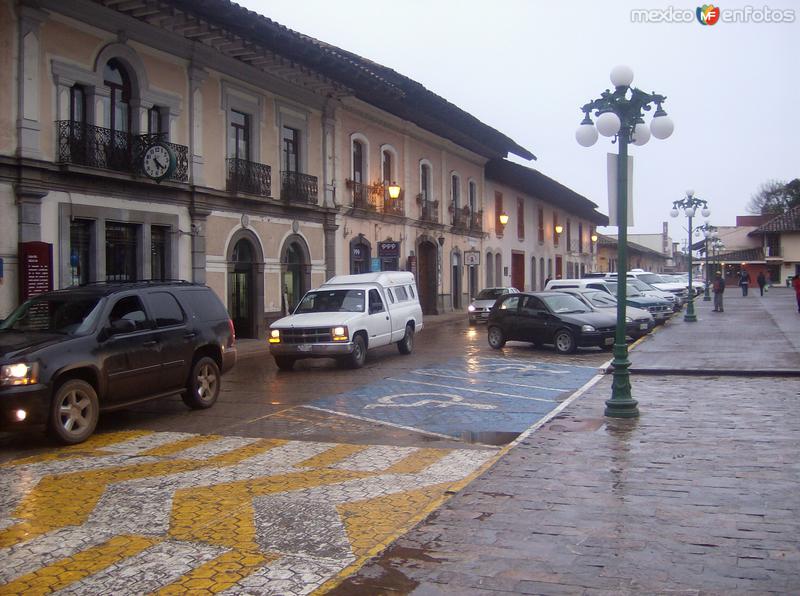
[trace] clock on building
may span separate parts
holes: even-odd
[[[158,142],[149,146],[144,153],[142,161],[142,166],[144,174],[150,178],[158,182],[173,173],[176,165],[176,158],[174,153],[170,147],[164,143]]]

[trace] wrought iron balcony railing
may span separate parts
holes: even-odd
[[[468,207],[462,208],[451,205],[451,224],[454,228],[464,230],[468,229],[469,225],[469,211]]]
[[[348,179],[346,182],[347,188],[352,192],[352,204],[355,209],[358,209],[402,216],[404,213],[404,209],[402,193],[397,199],[393,199],[389,196],[388,187],[385,183],[377,183],[370,185],[358,182]]]
[[[292,171],[281,171],[281,199],[287,202],[314,204],[318,203],[318,184],[317,177]]]
[[[427,198],[425,193],[420,193],[417,197],[417,201],[420,206],[420,220],[433,223],[439,223],[439,216],[438,212],[439,202],[438,200],[431,200]]]
[[[56,122],[58,146],[57,163],[68,163],[134,174],[140,174],[143,154],[150,145],[157,141],[166,143],[176,155],[176,167],[169,180],[180,182],[188,182],[188,147],[167,142],[165,133],[137,135],[96,126],[76,121],[62,120]]]
[[[236,158],[227,158],[227,190],[234,193],[241,192],[268,197],[271,193],[271,166]]]

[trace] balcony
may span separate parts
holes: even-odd
[[[419,219],[426,222],[435,223],[439,223],[439,216],[438,214],[439,200],[431,200],[426,197],[426,193],[420,193],[417,197],[417,202],[420,207],[420,215]]]
[[[482,233],[482,222],[483,214],[482,210],[471,212],[469,220],[469,226],[470,232]]]
[[[765,257],[768,259],[780,259],[782,258],[780,245],[767,245],[765,248]]]
[[[449,209],[451,216],[451,224],[454,229],[466,231],[469,227],[470,215],[469,207],[457,207],[451,202]]]
[[[271,195],[271,168],[267,165],[236,158],[230,158],[226,160],[227,162],[227,183],[226,187],[229,192],[236,193],[240,192],[267,197]]]
[[[402,216],[404,213],[402,193],[397,199],[392,199],[389,195],[387,184],[381,183],[377,183],[369,185],[348,179],[346,182],[347,187],[351,192],[353,208],[373,212]]]
[[[171,148],[176,157],[176,168],[167,179],[176,182],[188,182],[188,147],[166,142],[166,133],[137,135],[96,126],[80,122],[63,120],[56,121],[57,147],[56,162],[62,164],[72,164],[137,175],[141,175],[141,163],[143,154],[148,147],[155,142],[163,142]]]
[[[318,201],[318,184],[317,177],[304,174],[292,171],[281,171],[281,199],[286,202],[316,205]]]

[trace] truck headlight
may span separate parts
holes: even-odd
[[[38,379],[38,366],[34,363],[17,363],[15,364],[3,365],[0,369],[0,386],[14,386],[35,384]]]
[[[582,326],[582,332],[586,333],[595,332],[596,330],[597,329],[593,326],[587,324]]]
[[[332,337],[333,341],[349,341],[349,337],[348,330],[346,326],[337,326],[332,329]]]
[[[269,336],[268,341],[271,344],[277,344],[281,342],[280,334],[280,330],[276,329],[272,329]]]

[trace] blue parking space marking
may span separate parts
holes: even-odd
[[[412,370],[405,374],[363,387],[355,391],[322,398],[309,405],[313,408],[376,422],[458,439],[464,432],[522,432],[551,411],[568,395],[589,381],[597,372],[597,368],[547,363],[498,357],[468,357],[454,359],[442,365]]]

